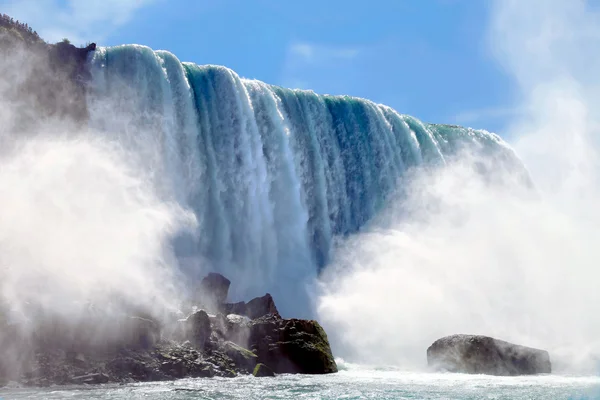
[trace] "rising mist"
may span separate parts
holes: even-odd
[[[342,354],[361,362],[393,364],[409,368],[425,367],[425,350],[436,338],[455,333],[483,334],[549,350],[555,371],[596,373],[600,351],[600,292],[596,289],[600,278],[599,259],[600,224],[597,146],[598,65],[597,49],[600,44],[599,13],[584,1],[496,1],[491,10],[489,43],[491,51],[514,80],[516,96],[513,118],[505,135],[529,170],[535,190],[522,190],[505,183],[513,178],[504,171],[496,171],[502,185],[483,179],[476,166],[483,162],[468,155],[442,169],[416,174],[392,206],[365,232],[338,246],[334,262],[322,278],[322,293],[318,307],[320,317]]]
[[[90,130],[84,125],[56,111],[56,104],[68,104],[73,100],[69,91],[53,91],[52,105],[38,94],[44,89],[35,85],[51,82],[58,87],[68,87],[49,67],[44,53],[17,45],[2,53],[0,81],[0,188],[0,300],[1,322],[0,348],[5,366],[14,371],[38,338],[67,340],[74,335],[92,345],[118,340],[127,328],[123,318],[132,315],[150,316],[160,321],[175,313],[183,301],[181,280],[171,246],[171,239],[181,231],[195,227],[195,217],[155,189],[152,166],[130,158],[124,148],[104,134]]]

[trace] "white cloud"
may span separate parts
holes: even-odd
[[[309,89],[313,89],[313,85],[320,83],[326,76],[330,87],[335,87],[335,83],[331,82],[333,76],[337,79],[345,79],[344,77],[351,73],[353,61],[360,57],[364,49],[354,46],[341,46],[325,44],[304,42],[297,41],[292,43],[288,46],[282,74],[282,84],[287,87]],[[344,70],[346,74],[342,73]]]
[[[81,44],[87,41],[100,41],[116,29],[129,21],[137,10],[155,1],[156,0],[69,0],[65,1],[55,0],[11,0],[2,6],[7,14],[23,22],[27,23],[35,29],[43,39],[52,42],[66,37],[76,44]]]
[[[295,60],[293,61],[314,64],[329,64],[341,61],[345,61],[353,59],[359,55],[360,49],[356,47],[335,46],[302,42],[291,43],[288,49],[288,59],[291,58]]]
[[[467,124],[479,122],[483,120],[498,119],[504,119],[517,116],[523,113],[523,111],[520,107],[502,106],[492,107],[463,111],[453,117],[454,122],[458,124]]]

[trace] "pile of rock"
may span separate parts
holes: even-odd
[[[202,281],[200,288],[202,306],[183,319],[175,319],[171,322],[160,324],[146,316],[127,317],[118,323],[124,333],[117,340],[100,347],[80,344],[71,339],[47,341],[48,337],[40,337],[37,346],[29,347],[32,353],[29,362],[22,362],[22,369],[16,370],[13,363],[4,366],[0,359],[0,382],[17,381],[27,385],[71,384],[165,380],[189,377],[231,377],[241,374],[253,374],[260,377],[283,373],[323,374],[338,372],[326,334],[318,322],[310,320],[282,319],[270,294],[256,298],[246,303],[226,303],[230,282],[223,275],[211,274]]]

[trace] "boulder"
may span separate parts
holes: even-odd
[[[476,335],[466,335],[462,334],[444,337],[434,342],[427,350],[428,365],[433,368],[446,370],[452,372],[506,376],[527,375],[546,373],[551,373],[551,362],[547,351],[518,345],[489,337]]]
[[[224,304],[227,298],[229,288],[231,282],[221,274],[215,273],[210,273],[200,282],[200,290],[201,300],[204,305],[211,308]]]
[[[248,340],[249,346],[258,357],[258,362],[266,365],[276,373],[324,374],[337,372],[337,366],[333,357],[326,333],[316,321],[295,319],[281,319],[272,314],[252,321]]]
[[[264,364],[257,364],[253,371],[253,376],[258,377],[271,377],[275,376],[274,372],[268,367]]]
[[[207,312],[200,310],[188,316],[185,320],[179,322],[184,324],[185,335],[195,347],[203,349],[207,340],[210,338],[211,332],[211,322]]]

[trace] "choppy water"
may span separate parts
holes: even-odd
[[[275,378],[257,378],[246,376],[236,378],[190,379],[176,381],[123,385],[38,389],[13,389],[0,391],[2,399],[211,399],[417,399],[567,399],[571,400],[600,399],[600,377],[550,376],[516,377],[500,377],[406,372],[393,369],[368,369],[355,367],[331,375],[321,376],[281,375]]]

